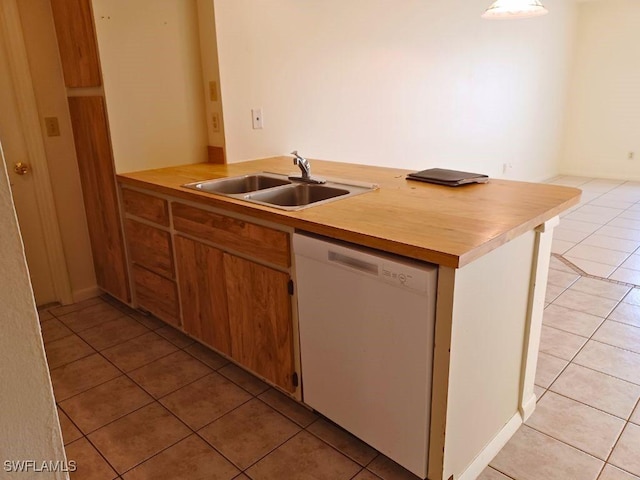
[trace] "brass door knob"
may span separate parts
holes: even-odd
[[[14,167],[14,171],[19,175],[25,175],[29,170],[27,164],[21,162],[17,162]]]

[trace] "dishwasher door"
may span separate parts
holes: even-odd
[[[426,478],[428,451],[437,266],[301,234],[294,234],[294,247],[296,267],[303,397],[305,403],[420,477]]]

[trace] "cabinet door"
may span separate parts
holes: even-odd
[[[72,97],[68,99],[83,195],[97,281],[100,288],[126,303],[130,301],[129,287],[116,183],[104,102],[101,97]]]
[[[101,85],[101,78],[95,34],[94,24],[91,6],[91,0],[51,0],[51,5],[64,77],[66,86],[71,88],[80,87],[96,87]]]
[[[226,354],[231,355],[230,333],[223,265],[223,254],[220,250],[180,236],[175,236],[176,260],[181,298],[184,330],[194,337]]]
[[[224,253],[224,266],[228,303],[232,357],[238,362],[291,393],[295,390],[292,377],[294,372],[291,302],[288,290],[289,275],[244,259]]]

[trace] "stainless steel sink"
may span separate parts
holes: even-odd
[[[314,203],[349,194],[349,190],[324,185],[296,184],[288,187],[250,194],[244,197],[247,200],[281,206],[294,207],[308,205]]]
[[[292,181],[285,175],[266,172],[262,172],[253,174],[191,183],[181,186],[203,192],[226,196],[249,202],[286,210],[298,210],[368,192],[377,189],[377,185],[357,182],[351,182],[333,179],[321,185]]]
[[[291,181],[284,178],[263,174],[252,174],[238,177],[225,178],[192,183],[183,186],[211,193],[230,194],[238,194],[262,190],[283,185],[291,184]]]

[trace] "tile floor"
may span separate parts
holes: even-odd
[[[640,246],[640,183],[573,177],[557,177],[551,183],[578,187],[583,190],[581,203],[563,214],[554,235],[536,382],[538,402],[535,412],[493,460],[479,480],[640,480],[640,287]]]
[[[200,480],[287,480],[291,479],[364,480],[416,480],[414,476],[373,449],[172,328],[151,317],[146,317],[109,299],[97,298],[74,305],[40,310],[41,326],[68,459],[76,460],[79,469],[70,478],[80,480]]]
[[[170,327],[102,298],[78,304],[41,311],[42,329],[68,457],[77,461],[79,468],[72,478],[84,480],[197,479],[416,480],[414,476],[366,445]],[[558,176],[553,182],[583,188],[582,204],[563,214],[554,239],[536,382],[537,409],[478,478],[488,480],[640,480],[640,287],[640,239],[640,183]]]

